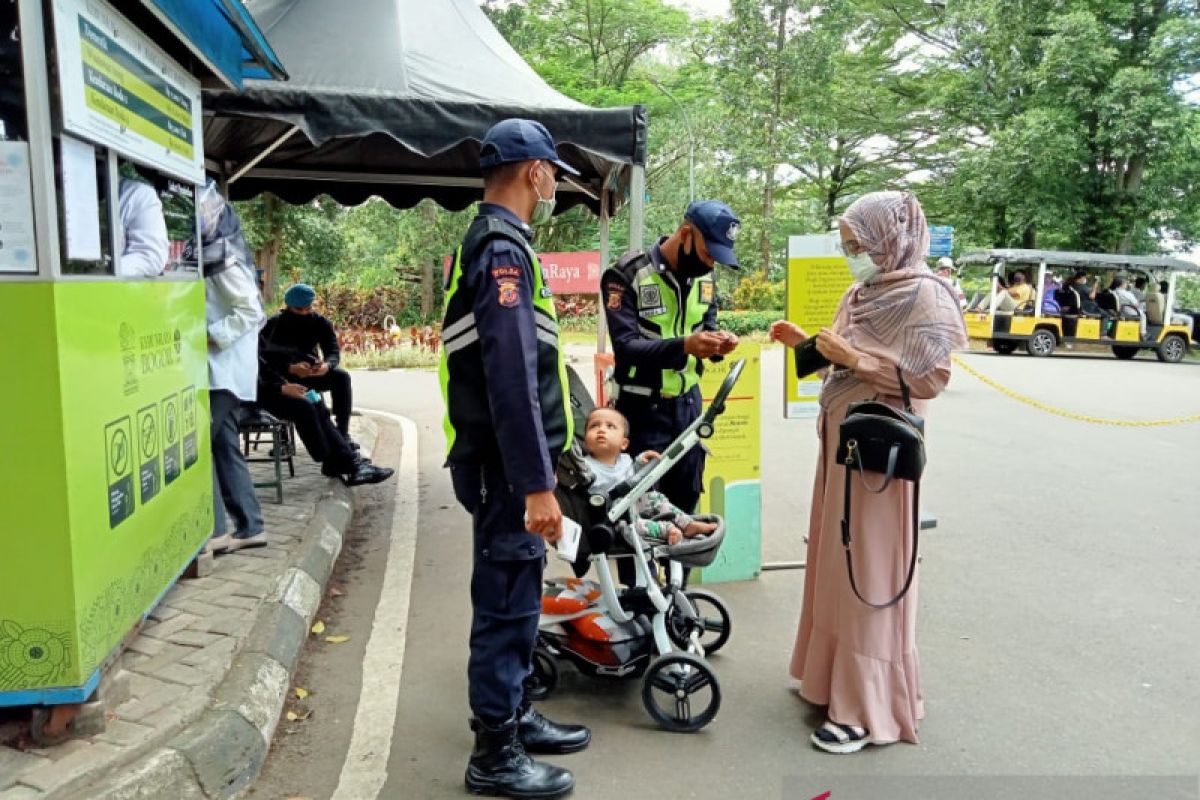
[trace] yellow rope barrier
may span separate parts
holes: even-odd
[[[1122,427],[1159,427],[1200,422],[1200,414],[1157,420],[1121,420],[1104,418],[1071,412],[1039,401],[1012,390],[974,369],[958,356],[954,355],[952,359],[955,365],[982,382],[1014,400],[1051,414],[1069,419],[1095,424]]]

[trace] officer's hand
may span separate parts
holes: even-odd
[[[552,543],[558,541],[562,534],[562,513],[553,491],[546,491],[526,495],[526,529],[531,533],[542,536],[546,541]]]
[[[724,339],[720,333],[708,331],[700,331],[684,338],[684,349],[687,354],[702,359],[708,358],[713,355],[719,354],[724,343]]]
[[[773,323],[770,328],[770,340],[782,343],[786,346],[794,348],[810,337],[798,326],[788,320],[780,320]]]
[[[300,384],[290,383],[284,383],[281,388],[281,392],[285,396],[297,399],[304,399],[308,388]]]
[[[736,334],[725,331],[718,332],[723,338],[721,348],[718,353],[722,355],[727,355],[733,352],[739,344],[739,340]]]

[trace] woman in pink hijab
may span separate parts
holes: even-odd
[[[852,591],[840,537],[845,471],[836,460],[839,428],[850,403],[875,398],[898,407],[902,404],[896,366],[901,368],[917,413],[924,416],[926,403],[945,389],[951,374],[950,352],[967,344],[959,303],[947,283],[932,274],[925,263],[930,238],[923,210],[911,192],[872,192],[854,202],[839,221],[840,242],[856,280],[842,299],[831,329],[821,329],[816,348],[832,365],[823,383],[817,429],[821,447],[811,510],[803,607],[790,667],[804,701],[827,708],[827,721],[810,736],[814,746],[832,753],[854,753],[869,744],[883,745],[901,740],[916,743],[923,704],[916,639],[918,580],[897,604],[881,610],[864,604]],[[912,484],[897,480],[878,495],[857,488],[852,492],[853,548],[856,582],[864,597],[878,603],[897,594],[902,584],[912,548]],[[794,323],[781,320],[772,325],[771,338],[793,348],[809,337]]]

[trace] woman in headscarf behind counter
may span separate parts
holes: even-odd
[[[815,347],[832,365],[822,385],[817,431],[821,446],[811,509],[803,606],[790,668],[802,698],[815,706],[827,706],[827,721],[810,736],[814,746],[832,753],[853,753],[870,744],[882,745],[898,741],[917,742],[917,728],[924,712],[916,642],[917,580],[899,603],[881,610],[864,604],[852,592],[840,538],[845,471],[836,460],[839,429],[850,403],[876,398],[898,407],[903,403],[896,369],[899,365],[918,414],[924,415],[926,401],[938,395],[950,381],[950,352],[967,344],[958,302],[948,284],[931,273],[925,263],[930,236],[919,201],[909,192],[875,192],[857,199],[839,221],[840,242],[856,281],[842,298],[832,329],[821,330]],[[854,557],[857,585],[867,599],[892,597],[900,589],[913,543],[912,484],[897,480],[880,493],[853,491]],[[792,322],[780,321],[772,325],[771,338],[793,348],[809,336]]]

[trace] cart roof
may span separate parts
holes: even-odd
[[[1132,268],[1200,273],[1200,265],[1179,259],[1159,256],[1143,256],[1029,249],[992,249],[966,253],[958,259],[960,264],[987,264],[1003,261],[1014,263],[1040,264],[1044,260],[1048,266],[1061,266],[1092,270],[1108,270],[1117,271]]]

